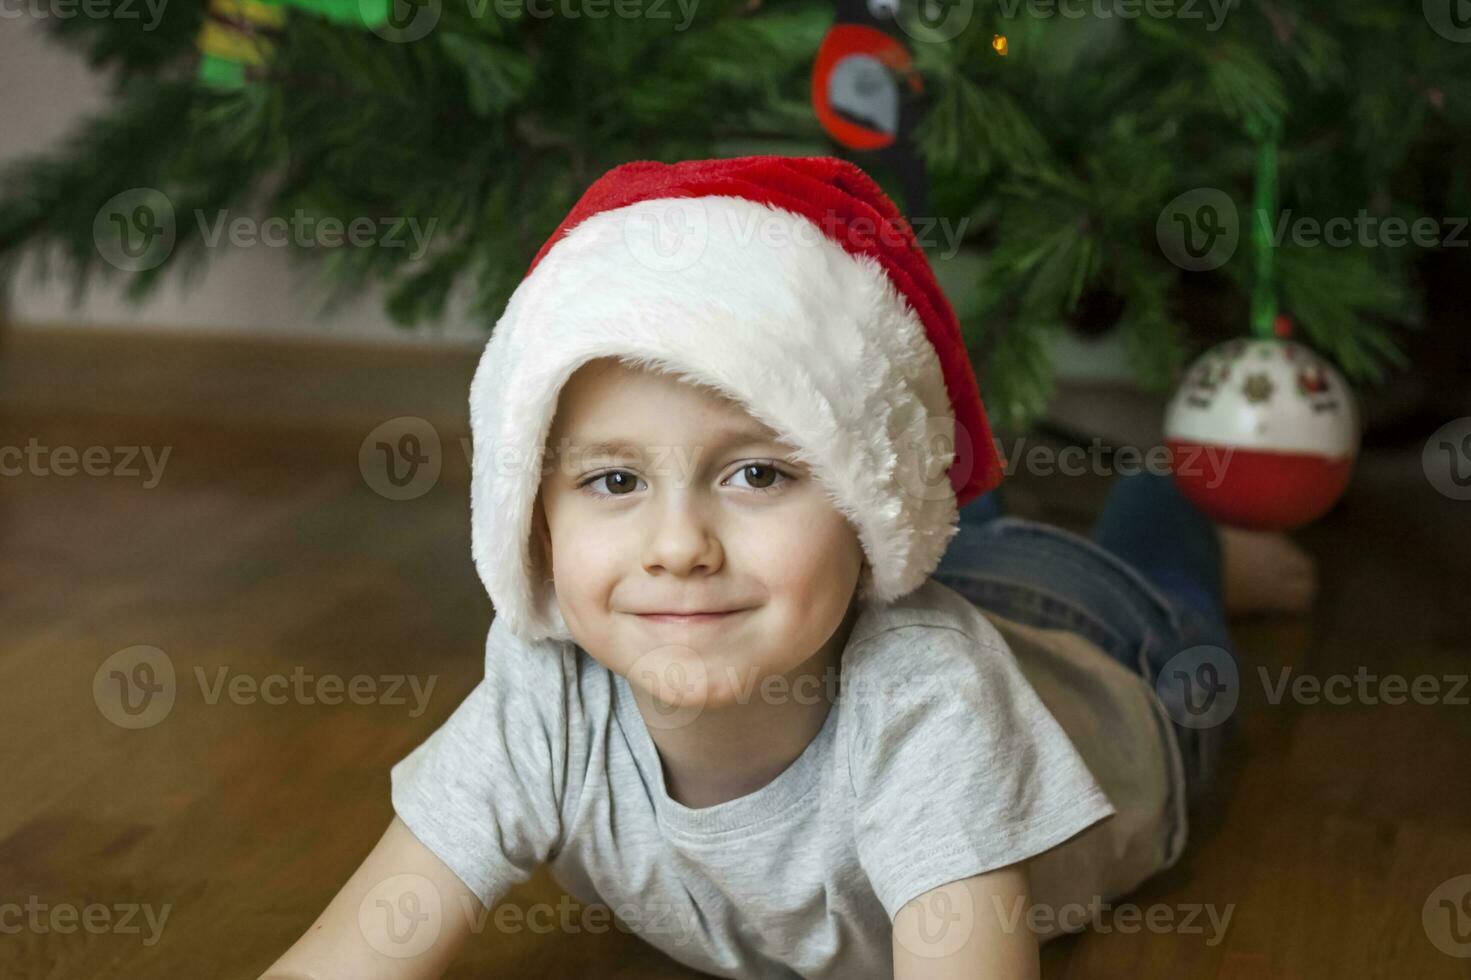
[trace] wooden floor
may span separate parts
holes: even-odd
[[[477,681],[490,609],[470,560],[465,462],[451,447],[438,485],[415,500],[390,501],[367,485],[357,463],[364,432],[314,434],[13,413],[0,422],[0,446],[171,446],[163,478],[42,475],[0,476],[0,978],[253,978],[303,931],[383,831],[390,818],[388,769],[439,725]],[[1471,978],[1471,958],[1455,958],[1434,945],[1471,929],[1471,898],[1454,924],[1431,894],[1446,880],[1471,873],[1471,706],[1270,703],[1254,674],[1243,687],[1245,736],[1183,861],[1130,898],[1181,923],[1194,905],[1232,911],[1223,941],[1206,932],[1087,932],[1044,947],[1047,978]],[[1236,624],[1248,665],[1316,674],[1463,675],[1471,669],[1471,506],[1436,495],[1421,473],[1419,444],[1365,457],[1348,500],[1300,538],[1322,559],[1323,592],[1312,616]],[[619,930],[496,928],[492,922],[450,974],[454,977],[695,977]],[[311,678],[398,675],[436,681],[426,710],[413,717],[414,704],[239,703],[210,693],[221,676],[257,681],[299,669]],[[107,658],[141,644],[162,650],[177,675],[173,708],[146,728],[122,728],[107,676],[93,686]],[[1018,476],[1022,496],[1063,523],[1084,521],[1102,486],[1073,479],[1065,485]],[[561,893],[543,872],[507,900],[520,907],[556,903]],[[40,906],[39,925],[22,917],[4,904]],[[113,927],[77,929],[86,914]]]

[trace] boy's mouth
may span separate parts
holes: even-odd
[[[676,624],[688,624],[711,623],[729,619],[748,610],[744,609],[719,612],[675,613],[671,612],[640,613],[636,614],[639,618],[649,621]]]

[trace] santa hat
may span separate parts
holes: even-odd
[[[543,453],[562,387],[579,365],[606,356],[657,369],[723,393],[790,444],[856,531],[868,562],[858,587],[861,600],[893,601],[924,584],[957,530],[958,508],[1001,482],[1002,468],[957,321],[905,219],[874,181],[853,163],[829,157],[754,156],[673,163],[642,161],[617,166],[593,183],[539,251],[492,332],[471,385],[473,558],[498,616],[522,639],[570,639],[546,569],[533,557],[533,508],[545,468]]]

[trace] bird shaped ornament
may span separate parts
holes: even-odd
[[[811,100],[817,119],[827,134],[843,147],[874,158],[893,169],[902,181],[908,218],[928,214],[928,184],[923,165],[913,145],[912,132],[922,112],[920,101],[926,90],[906,42],[908,36],[899,21],[899,0],[837,0],[834,24],[822,39],[815,57],[811,79]]]

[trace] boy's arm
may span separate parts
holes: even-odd
[[[262,975],[261,980],[436,980],[443,974],[483,911],[479,898],[395,816],[382,838],[305,934]]]
[[[1037,980],[1040,976],[1039,943],[1028,925],[1027,909],[1030,887],[1025,862],[954,881],[921,894],[900,908],[893,925],[894,980]]]

